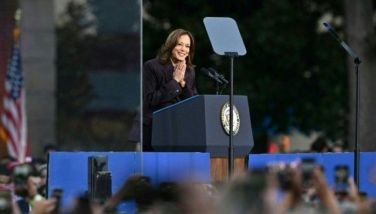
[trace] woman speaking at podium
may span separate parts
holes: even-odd
[[[143,145],[143,151],[154,151],[151,144],[152,130],[152,116],[153,112],[160,109],[176,103],[197,94],[197,90],[195,84],[195,77],[194,66],[192,62],[194,54],[195,46],[193,35],[188,31],[183,29],[176,29],[169,34],[165,42],[161,47],[156,57],[145,62],[143,69]]]

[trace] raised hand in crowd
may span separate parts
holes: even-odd
[[[54,212],[56,205],[56,200],[53,198],[49,199],[45,199],[34,202],[32,211],[30,212],[33,214],[52,214],[56,212]]]
[[[317,195],[326,211],[329,213],[337,214],[335,213],[341,213],[337,201],[333,192],[329,187],[321,170],[318,166],[313,171],[312,175],[313,181],[313,185],[316,191]]]

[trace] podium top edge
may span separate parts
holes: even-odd
[[[186,99],[176,103],[163,108],[155,111],[152,113],[154,114],[152,115],[157,114],[168,109],[173,108],[178,105],[180,105],[184,103],[189,102],[197,98],[204,97],[219,97],[217,96],[225,97],[229,97],[229,95],[207,95],[204,94],[200,95],[195,95]],[[234,97],[243,98],[243,97],[247,98],[247,96],[245,95],[234,95]]]
[[[153,114],[156,114],[160,112],[173,107],[189,101],[196,98],[202,96],[200,95],[197,95],[190,97],[186,99],[176,103],[163,108],[153,112]]]

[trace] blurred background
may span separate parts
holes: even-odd
[[[21,33],[21,41],[22,68],[24,75],[24,86],[26,94],[26,104],[28,132],[31,154],[36,155],[41,155],[45,145],[56,145],[62,150],[99,151],[128,150],[127,137],[134,116],[140,105],[140,29],[141,2],[134,0],[125,1],[121,0],[102,1],[98,0],[79,1],[47,0],[27,1],[2,0],[0,4],[2,25],[0,58],[1,64],[1,91],[4,96],[4,81],[11,52],[12,42],[12,31],[18,26],[14,18],[17,9],[21,9],[21,19],[19,26]]]
[[[64,150],[97,151],[117,151],[132,150],[134,146],[127,143],[127,136],[134,117],[140,106],[140,75],[141,63],[154,57],[170,31],[176,28],[184,28],[192,32],[195,37],[197,46],[195,57],[197,84],[200,94],[215,94],[215,85],[200,72],[200,67],[213,67],[229,79],[230,59],[214,54],[202,21],[206,16],[220,16],[231,17],[236,20],[247,50],[247,55],[235,59],[234,76],[234,94],[248,96],[255,146],[252,152],[257,153],[271,152],[273,145],[279,148],[273,152],[302,152],[310,150],[312,142],[322,138],[329,147],[338,146],[342,149],[352,149],[354,140],[355,96],[355,74],[353,61],[334,38],[323,28],[322,23],[329,22],[362,59],[360,67],[360,104],[359,127],[360,148],[364,151],[375,150],[376,133],[373,129],[376,125],[376,84],[375,27],[376,19],[375,10],[376,0],[357,1],[345,0],[324,1],[320,0],[284,1],[259,0],[239,1],[210,0],[204,1],[112,0],[108,1],[94,0],[33,0],[1,0],[0,5],[0,20],[2,28],[0,36],[0,94],[5,97],[4,84],[13,41],[13,30],[18,25],[13,16],[18,8],[23,12],[19,26],[21,33],[21,58],[26,96],[27,125],[31,154],[40,156],[45,145],[53,144]],[[3,123],[1,135],[2,139],[2,152],[6,150],[7,133]],[[222,94],[229,93],[228,87]],[[0,110],[5,112],[2,104]]]

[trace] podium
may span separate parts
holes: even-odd
[[[153,113],[152,144],[153,148],[157,151],[206,152],[210,153],[211,161],[211,168],[212,176],[215,181],[222,181],[227,173],[227,164],[226,160],[228,152],[229,142],[229,136],[222,125],[222,108],[228,101],[229,96],[225,95],[198,95],[159,110]],[[245,159],[251,150],[254,144],[252,134],[251,123],[247,97],[245,96],[234,96],[233,103],[239,114],[239,128],[237,134],[233,136],[233,140],[235,163],[235,171],[245,169]]]

